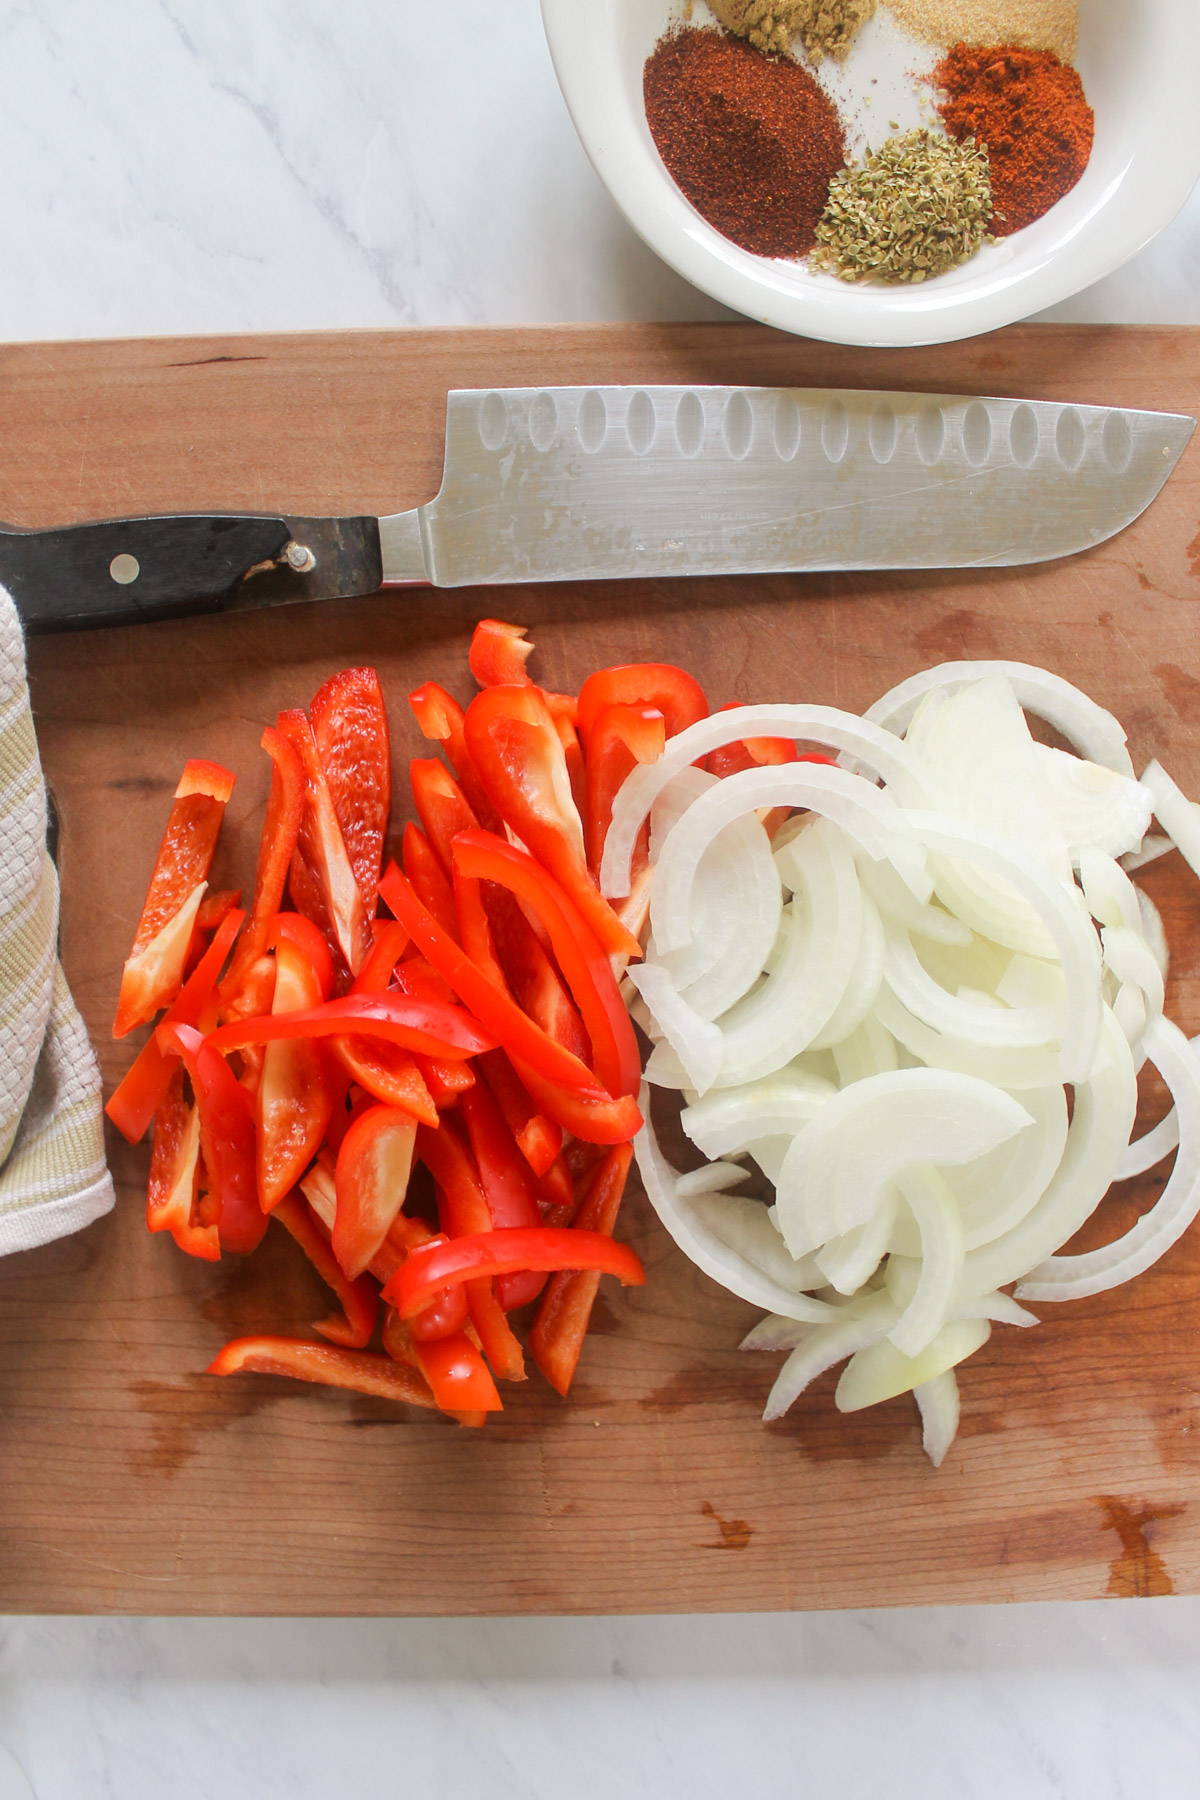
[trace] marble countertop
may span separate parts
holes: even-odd
[[[481,1788],[498,1797],[726,1796],[748,1784],[762,1800],[835,1790],[843,1800],[981,1800],[1192,1796],[1200,1767],[1200,1600],[1167,1599],[1085,1605],[691,1619],[408,1621],[3,1620],[0,1634],[0,1800],[39,1798],[302,1800],[379,1780],[440,1800]],[[27,0],[0,10],[0,159],[9,232],[0,274],[0,340],[511,322],[721,318],[727,314],[663,267],[625,228],[581,153],[555,86],[534,0],[460,0],[444,8],[407,0],[123,0],[119,7],[86,7],[81,0]],[[1127,267],[1047,316],[1078,321],[1200,322],[1200,192],[1172,227]]]

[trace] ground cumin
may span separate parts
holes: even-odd
[[[839,61],[844,60],[861,25],[875,13],[877,0],[709,0],[710,9],[724,26],[749,40],[754,46],[772,55],[789,54],[794,40],[798,37],[810,59],[818,63],[826,54]]]
[[[1011,46],[977,48],[959,44],[936,66],[931,79],[947,96],[939,107],[947,130],[958,139],[974,138],[987,149],[991,172],[994,235],[1007,236],[1040,218],[1079,181],[1092,155],[1094,118],[1077,72],[1049,52],[1030,51]]]
[[[829,194],[830,180],[846,159],[843,130],[834,105],[806,69],[787,59],[771,60],[744,41],[714,30],[687,28],[662,38],[644,67],[644,96],[648,124],[664,163],[681,190],[706,220],[740,247],[764,256],[799,258],[809,253]]]

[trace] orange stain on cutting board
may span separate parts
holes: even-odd
[[[1097,1496],[1095,1502],[1104,1512],[1106,1526],[1117,1534],[1121,1548],[1111,1564],[1107,1596],[1112,1597],[1147,1597],[1173,1594],[1173,1583],[1162,1557],[1151,1547],[1149,1528],[1157,1521],[1178,1516],[1184,1511],[1183,1505],[1176,1503],[1157,1505],[1146,1503],[1137,1506],[1114,1496]]]
[[[725,1519],[717,1513],[710,1502],[705,1501],[700,1508],[701,1513],[715,1522],[720,1534],[719,1540],[703,1545],[704,1548],[741,1550],[747,1547],[753,1535],[753,1528],[744,1519]]]
[[[1200,580],[1200,532],[1188,546],[1185,553],[1188,559],[1189,567],[1192,574],[1196,579]]]

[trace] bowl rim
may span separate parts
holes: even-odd
[[[1196,108],[1194,73],[1200,66],[1200,0],[1135,0],[1157,17],[1158,55],[1152,66],[1151,100],[1135,144],[1119,174],[1087,214],[1026,266],[995,269],[979,285],[953,277],[918,288],[858,287],[848,308],[846,290],[831,277],[817,279],[802,293],[771,279],[772,261],[743,251],[706,222],[675,185],[653,145],[643,117],[629,120],[617,39],[623,0],[540,0],[544,30],[563,98],[592,167],[633,230],[661,259],[697,288],[741,314],[771,326],[815,339],[865,347],[911,347],[956,341],[995,330],[1059,303],[1119,268],[1152,241],[1180,213],[1200,178],[1200,109]]]

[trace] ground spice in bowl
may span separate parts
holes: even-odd
[[[974,139],[986,146],[990,163],[995,236],[1006,236],[1036,221],[1077,184],[1089,161],[1093,147],[1094,117],[1077,72],[1049,52],[1024,50],[1010,45],[978,49],[960,43],[937,66],[930,80],[947,94],[939,108],[947,130],[958,140]]]
[[[827,270],[847,282],[866,281],[920,283],[968,261],[988,235],[992,204],[987,155],[972,140],[962,143],[939,134],[917,130],[888,139],[880,149],[840,173],[832,184],[828,206],[816,232],[817,244],[811,259],[814,268]]]
[[[835,106],[810,74],[793,60],[768,58],[745,41],[714,30],[689,28],[666,35],[645,63],[643,87],[647,122],[666,168],[689,201],[710,224],[740,247],[763,256],[798,258],[809,254],[829,195],[831,178],[845,163],[845,135]]]
[[[752,45],[772,55],[788,54],[797,37],[811,60],[818,62],[827,55],[838,61],[844,60],[861,25],[875,13],[877,0],[708,0],[712,12],[726,28],[748,39]]]
[[[1076,54],[1080,0],[884,0],[902,29],[918,40],[943,47],[964,43],[982,45],[1003,43],[1021,47],[1050,50],[1067,62]]]

